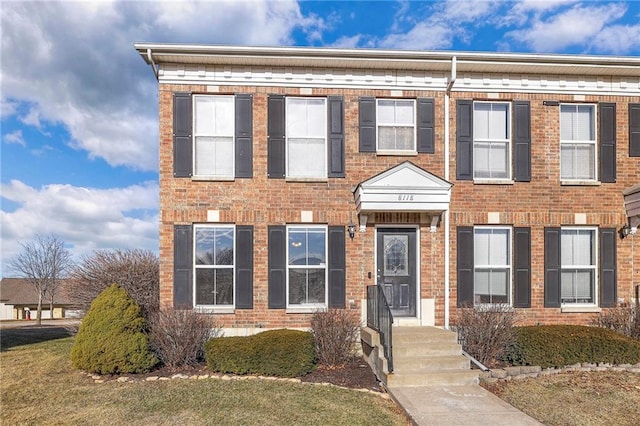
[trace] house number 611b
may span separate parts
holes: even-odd
[[[413,201],[413,195],[405,194],[399,194],[398,197],[398,201]]]

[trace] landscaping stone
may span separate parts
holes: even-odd
[[[513,367],[507,367],[503,369],[508,373],[509,376],[513,376],[521,374],[521,368],[520,366],[517,366]]]
[[[157,376],[150,376],[145,379],[147,381],[156,381],[160,378]]]
[[[523,374],[540,373],[542,369],[540,366],[522,366],[521,369],[521,373]]]
[[[117,382],[126,382],[130,381],[130,378],[126,376],[122,376],[117,379]]]
[[[494,378],[499,379],[503,379],[507,377],[508,375],[507,371],[506,371],[502,369],[493,369],[495,370],[491,370],[491,377]]]

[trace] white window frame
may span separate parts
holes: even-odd
[[[327,97],[285,97],[285,104],[285,133],[285,157],[286,177],[294,179],[326,179],[328,174],[327,170],[328,140],[328,109]],[[323,159],[314,159],[313,163],[320,162],[323,166],[323,172],[319,175],[295,175],[290,172],[290,162],[295,160],[290,154],[290,139],[301,138],[301,136],[291,135],[289,131],[289,121],[290,117],[289,110],[289,105],[291,100],[302,100],[306,101],[311,100],[322,100],[324,109],[323,118],[324,119],[323,134],[324,145],[323,154],[324,155]],[[307,139],[320,139],[318,138],[311,138],[304,136]]]
[[[413,154],[417,153],[417,105],[415,99],[397,98],[376,98],[376,152],[382,154]],[[380,148],[380,134],[379,127],[397,127],[397,122],[384,122],[380,120],[379,106],[381,102],[390,102],[388,101],[397,102],[408,102],[412,103],[413,109],[413,125],[412,123],[413,131],[413,144],[412,148],[407,150],[403,149],[398,149]],[[404,128],[409,126],[400,126]]]
[[[473,296],[474,300],[474,306],[493,306],[500,305],[511,306],[512,302],[513,274],[513,261],[514,257],[513,248],[513,228],[509,226],[498,226],[484,225],[482,226],[474,226],[474,292]],[[508,231],[508,236],[507,240],[508,248],[507,259],[509,263],[507,265],[491,264],[479,266],[475,257],[476,237],[476,230],[504,230]],[[507,296],[507,302],[476,302],[476,282],[475,275],[477,270],[488,271],[490,272],[495,269],[508,269],[507,277],[508,281],[506,290]],[[491,285],[489,285],[489,290],[491,289]]]
[[[192,143],[193,148],[192,157],[193,177],[204,179],[232,179],[235,175],[235,95],[210,95],[198,94],[193,96],[192,117],[192,130],[193,128]],[[231,157],[229,160],[232,165],[231,174],[198,174],[196,165],[198,156],[196,139],[200,137],[231,137],[232,141]],[[212,133],[198,133],[197,128],[197,116],[196,107],[198,99],[203,99],[205,98],[232,99],[232,111],[233,119],[231,123],[232,128],[230,135],[223,135]]]
[[[213,224],[193,224],[193,259],[192,261],[193,275],[192,289],[193,293],[193,301],[194,307],[214,311],[222,311],[235,308],[236,298],[236,282],[235,282],[237,243],[235,225]],[[197,232],[201,229],[223,229],[232,231],[233,241],[233,265],[198,265],[196,257],[197,247]],[[197,269],[231,269],[233,282],[232,286],[233,296],[232,304],[197,304]]]
[[[483,180],[500,181],[511,180],[513,175],[512,170],[512,149],[513,130],[512,115],[512,106],[511,102],[497,101],[473,101],[473,121],[474,125],[473,138],[473,162],[474,166],[473,175],[473,180]],[[505,105],[507,108],[506,114],[507,124],[507,138],[503,139],[481,138],[477,136],[475,131],[476,115],[476,105],[480,104],[499,105]],[[498,144],[506,144],[507,148],[506,168],[507,172],[507,177],[484,177],[476,176],[476,166],[478,163],[476,157],[476,145],[481,143]],[[491,132],[489,128],[489,135]]]
[[[598,227],[593,227],[581,226],[579,227],[563,226],[560,233],[560,251],[561,255],[560,276],[560,289],[561,307],[593,307],[598,305],[599,279],[599,268],[598,264],[599,260],[599,236]],[[563,231],[589,231],[593,234],[591,251],[593,251],[593,265],[562,265],[562,254],[563,250],[562,241],[562,235]],[[562,274],[564,270],[589,270],[593,271],[593,301],[585,303],[577,302],[562,302]]]
[[[328,275],[328,227],[325,225],[310,225],[301,224],[299,225],[288,225],[286,228],[286,298],[286,305],[287,309],[292,311],[296,309],[303,310],[311,309],[310,312],[314,312],[319,309],[325,309],[328,305],[328,286],[329,288]],[[324,231],[325,245],[325,251],[324,255],[325,263],[318,265],[290,265],[289,257],[290,245],[290,230],[313,229]],[[325,282],[324,295],[325,303],[313,303],[291,304],[289,295],[290,291],[289,273],[290,269],[319,269],[324,267],[325,274],[324,275]]]
[[[597,129],[598,119],[597,115],[598,111],[596,104],[570,103],[561,103],[559,110],[560,118],[559,116],[560,129],[559,127],[560,141],[560,180],[567,182],[578,182],[582,181],[595,182],[598,180],[598,128]],[[593,111],[593,123],[591,123],[593,131],[593,140],[562,140],[562,109],[566,107],[574,107],[576,108],[585,106],[590,107]],[[588,145],[593,147],[594,154],[593,157],[593,178],[579,178],[563,177],[562,152],[563,145]]]

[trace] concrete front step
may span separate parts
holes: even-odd
[[[478,384],[478,370],[451,370],[433,371],[411,372],[406,373],[396,372],[387,376],[387,386],[391,387],[410,386],[461,386]]]
[[[411,371],[428,370],[453,370],[460,369],[462,370],[470,368],[470,361],[458,351],[458,355],[440,356],[423,355],[421,356],[406,356],[394,357],[394,371],[397,373],[403,373]]]
[[[461,355],[461,346],[456,343],[452,343],[448,342],[444,343],[413,343],[397,342],[394,338],[392,350],[394,358],[425,356],[452,356]]]
[[[409,343],[413,344],[426,343],[458,343],[457,338],[457,333],[433,327],[394,327],[392,331],[393,343],[397,344]]]

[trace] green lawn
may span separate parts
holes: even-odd
[[[30,340],[11,340],[3,330],[2,341],[3,350],[0,354],[1,424],[135,424],[139,425],[210,424],[274,425],[289,424],[322,425],[368,425],[372,424],[391,425],[406,425],[407,421],[392,402],[375,395],[328,386],[265,380],[229,381],[214,379],[119,383],[115,381],[97,384],[83,373],[73,369],[69,360],[69,353],[73,341],[71,337],[58,338],[34,343]]]

